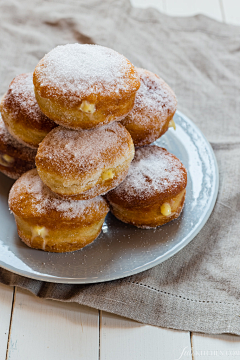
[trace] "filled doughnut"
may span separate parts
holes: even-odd
[[[153,142],[165,133],[171,126],[175,128],[175,124],[173,118],[176,110],[177,104],[176,98],[174,93],[171,89],[160,77],[149,71],[140,68],[136,68],[140,78],[141,85],[136,95],[134,107],[121,123],[125,126],[132,136],[135,146],[140,146],[147,145]]]
[[[98,236],[101,230],[105,217],[109,210],[107,203],[103,197],[97,197],[91,200],[83,201],[78,201],[61,199],[47,188],[43,183],[38,175],[37,170],[33,169],[24,174],[18,179],[10,190],[9,199],[9,209],[13,212],[17,226],[19,236],[25,244],[32,248],[53,252],[66,252],[78,250],[90,243]]]
[[[0,114],[0,171],[9,177],[13,179],[17,179],[25,172],[35,167],[35,158],[37,151],[21,144],[14,138],[8,132]]]
[[[85,44],[67,44],[69,45],[59,46],[55,48],[43,57],[36,67],[33,76],[36,98],[43,113],[60,125],[74,129],[89,129],[107,124],[113,121],[123,119],[133,107],[136,92],[140,86],[140,81],[137,72],[134,67],[124,56],[113,50],[102,46]]]
[[[39,175],[44,183],[54,192],[61,196],[71,197],[75,199],[84,200],[93,198],[99,195],[104,194],[118,185],[123,181],[127,174],[131,162],[134,156],[134,146],[130,135],[123,125],[117,122],[95,129],[78,131],[64,128],[60,126],[50,132],[39,146],[36,158],[36,164]]]
[[[182,210],[185,199],[187,180],[187,173],[185,168],[181,162],[172,154],[165,149],[154,145],[142,147],[136,149],[135,155],[126,178],[120,185],[107,194],[107,199],[110,205],[111,212],[121,221],[134,225],[141,228],[150,228],[162,225],[178,217]]]
[[[23,144],[33,148],[37,148],[39,144],[47,134],[50,131],[57,125],[45,115],[41,111],[37,103],[34,92],[32,73],[26,73],[15,77],[11,83],[7,92],[3,97],[0,104],[0,110],[6,126],[11,135]]]

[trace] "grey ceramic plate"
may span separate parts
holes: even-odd
[[[188,171],[188,180],[186,200],[184,209],[179,219],[156,229],[148,230],[142,230],[125,224],[119,221],[110,214],[107,217],[101,234],[94,242],[81,250],[73,253],[60,254],[48,253],[28,248],[18,237],[13,216],[9,212],[7,203],[8,193],[13,182],[3,175],[0,175],[0,266],[15,273],[36,279],[52,282],[81,284],[107,281],[129,276],[148,269],[166,260],[175,254],[190,242],[202,228],[210,216],[217,197],[219,180],[217,163],[214,154],[210,145],[198,128],[184,115],[179,112],[174,117],[177,126],[177,130],[170,129],[156,144],[165,147],[182,161]]]

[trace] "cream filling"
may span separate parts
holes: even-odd
[[[45,227],[41,226],[35,226],[31,228],[32,236],[32,241],[35,237],[39,236],[44,239],[45,239],[48,234],[48,230]]]
[[[102,169],[94,174],[92,180],[87,182],[83,185],[76,182],[77,179],[74,179],[74,181],[67,179],[67,181],[63,181],[62,177],[59,174],[57,179],[53,174],[38,169],[45,184],[49,186],[51,190],[59,194],[64,195],[73,195],[75,191],[75,195],[86,192],[92,188],[100,183],[101,178],[105,171],[111,170],[113,173],[113,177],[120,172],[127,168],[134,155],[134,146],[131,150],[131,153],[128,159],[121,158],[117,163],[113,169],[109,169],[102,172]]]
[[[103,180],[113,179],[114,175],[114,172],[110,169],[105,171],[104,171],[101,176]]]
[[[171,128],[169,127],[173,127],[175,131],[176,129],[176,125],[173,119],[169,122],[169,123],[168,127]]]
[[[95,104],[92,104],[85,100],[83,101],[82,102],[80,108],[81,111],[87,113],[91,113],[91,114],[95,112],[96,110]]]
[[[166,202],[162,204],[161,207],[161,212],[163,216],[167,216],[171,215],[171,207],[169,203]]]
[[[4,155],[0,155],[0,164],[3,166],[7,167],[11,167],[15,160],[14,158],[6,154],[2,154]]]

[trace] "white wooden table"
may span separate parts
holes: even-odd
[[[0,284],[0,360],[83,360],[131,360],[174,360],[180,359],[184,360],[197,359],[201,360],[210,359],[233,360],[240,359],[240,337],[227,335],[212,336],[173,330],[143,325],[111,314],[75,304],[69,304],[48,300],[42,300],[35,297],[28,292],[20,289],[15,289]],[[131,0],[133,5],[144,8],[150,6],[154,7],[165,13],[175,16],[188,16],[200,13],[207,15],[219,21],[240,25],[240,0]]]

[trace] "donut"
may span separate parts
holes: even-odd
[[[99,128],[88,130],[73,130],[64,128],[60,126],[54,129],[48,134],[40,145],[37,152],[36,161],[37,170],[42,180],[51,190],[59,195],[80,200],[86,200],[104,194],[118,185],[123,181],[127,174],[131,162],[134,156],[134,146],[130,135],[123,125],[117,122]]]
[[[17,226],[19,236],[25,244],[32,248],[38,249],[51,252],[68,252],[78,250],[89,244],[96,239],[100,232],[106,215],[109,210],[106,200],[100,196],[90,200],[82,201],[68,200],[62,199],[52,192],[44,185],[39,176],[36,169],[32,169],[24,174],[18,179],[10,190],[9,199],[9,209],[13,212]]]
[[[45,115],[41,111],[37,103],[34,92],[32,73],[28,73],[19,75],[13,79],[6,94],[3,97],[0,104],[0,109],[3,120],[10,134],[24,145],[34,148],[37,148],[39,144],[47,134],[50,131],[57,125]]]
[[[113,50],[102,46],[85,44],[67,44],[69,45],[59,46],[55,48],[43,57],[34,70],[33,79],[36,98],[43,113],[60,125],[74,129],[88,129],[101,126],[110,122],[123,119],[134,106],[135,95],[140,85],[139,77],[133,65],[124,56]]]
[[[25,172],[35,167],[35,158],[37,151],[21,144],[14,138],[8,132],[0,114],[0,171],[9,177],[13,179],[17,179]]]
[[[177,218],[181,214],[185,199],[187,180],[187,173],[185,168],[179,159],[165,149],[154,145],[150,145],[137,148],[126,179],[117,187],[109,192],[106,197],[110,205],[111,212],[121,221],[134,225],[140,228],[154,228]]]
[[[121,122],[131,134],[135,146],[142,146],[150,144],[163,135],[167,131],[170,126],[175,128],[175,124],[173,118],[176,110],[177,104],[176,98],[174,93],[171,89],[160,77],[149,71],[137,67],[136,69],[140,77],[141,86],[136,95],[134,107],[128,115]]]

